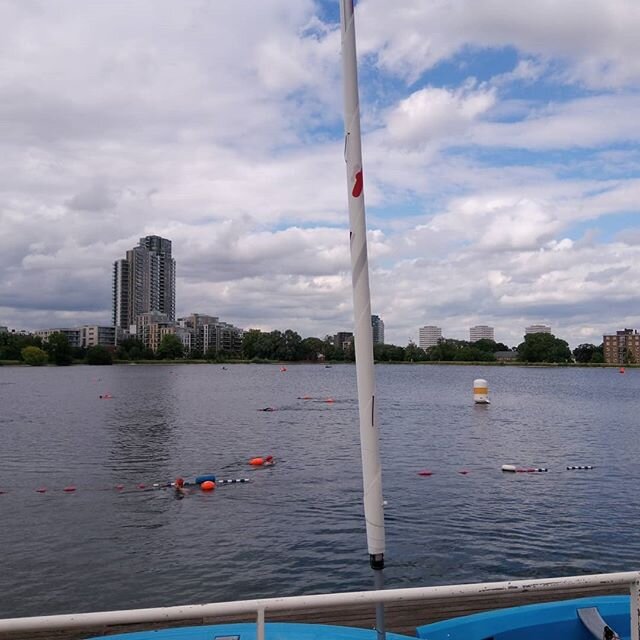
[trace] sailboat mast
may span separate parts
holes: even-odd
[[[355,350],[364,495],[364,508],[368,549],[377,589],[383,586],[382,573],[384,562],[385,541],[381,467],[379,447],[379,433],[376,413],[372,329],[363,178],[355,32],[353,0],[340,0],[344,98],[345,150],[350,228],[350,242],[355,330],[354,346]],[[378,635],[384,637],[384,624],[383,611],[380,606],[377,615]]]

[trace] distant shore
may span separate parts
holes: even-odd
[[[376,361],[376,364],[403,365],[421,365],[436,366],[440,365],[449,366],[453,365],[468,366],[487,366],[498,367],[507,366],[549,368],[620,368],[631,369],[640,367],[640,364],[578,363],[533,363],[512,361],[408,361]],[[165,360],[137,360],[133,361],[115,360],[112,365],[87,365],[88,366],[109,366],[118,365],[122,366],[139,365],[181,365],[192,364],[216,366],[247,365],[274,365],[281,366],[312,365],[329,367],[355,364],[354,362],[336,361],[323,362],[262,360],[258,361],[246,360],[231,360],[223,362],[218,362],[202,359],[169,359]],[[15,366],[26,367],[31,366],[19,360],[0,360],[0,366]],[[83,360],[78,360],[73,362],[70,366],[87,364]],[[47,363],[43,367],[55,367],[55,364]]]

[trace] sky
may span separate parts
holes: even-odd
[[[111,323],[112,264],[147,234],[170,238],[177,265],[177,316],[205,312],[246,329],[293,329],[306,338],[353,330],[338,0],[55,0],[0,0],[0,325],[26,329]],[[385,322],[385,342],[403,345],[418,338],[418,327],[437,324],[447,338],[466,339],[473,324],[492,325],[498,341],[517,346],[527,325],[544,323],[571,345],[602,342],[602,334],[640,326],[640,8],[638,0],[483,0],[361,0],[355,5],[372,306]]]

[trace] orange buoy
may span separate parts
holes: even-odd
[[[260,457],[256,457],[249,460],[249,464],[255,466],[260,466],[264,464],[264,458]]]
[[[625,371],[624,367],[621,367],[619,371],[622,375],[623,373],[624,375]]]
[[[200,484],[202,490],[205,491],[210,491],[214,490],[216,486],[214,482],[210,480],[208,480]]]

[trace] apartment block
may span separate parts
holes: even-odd
[[[110,347],[115,345],[115,339],[116,331],[115,327],[111,326],[85,325],[79,329],[80,333],[80,346],[86,348],[100,345],[101,346]]]
[[[243,330],[231,324],[220,321],[218,317],[202,314],[193,314],[178,320],[178,324],[190,332],[192,340],[192,347],[204,354],[209,351],[239,353],[242,349]]]
[[[640,363],[640,336],[637,330],[629,329],[625,329],[616,332],[615,334],[606,334],[603,336],[604,356],[605,363],[614,364]]]
[[[419,331],[419,348],[425,349],[437,345],[442,338],[442,330],[440,327],[427,325],[420,328]]]
[[[135,325],[139,316],[151,312],[159,312],[166,315],[169,321],[175,321],[175,261],[172,257],[172,244],[170,240],[156,236],[147,236],[139,240],[139,245],[126,252],[126,257],[113,263],[113,324],[118,329],[128,331]]]
[[[66,336],[71,347],[81,347],[81,330],[78,328],[53,328],[51,329],[45,329],[34,331],[34,335],[41,338],[43,342],[48,342],[50,336],[55,333],[61,333]]]
[[[384,323],[382,319],[377,315],[371,315],[372,333],[372,340],[373,344],[384,344]]]
[[[550,334],[551,332],[551,327],[546,325],[539,324],[535,324],[529,326],[525,328],[525,334],[545,333]]]
[[[482,339],[486,339],[494,341],[494,328],[489,326],[483,325],[477,325],[469,329],[470,342],[475,342]]]

